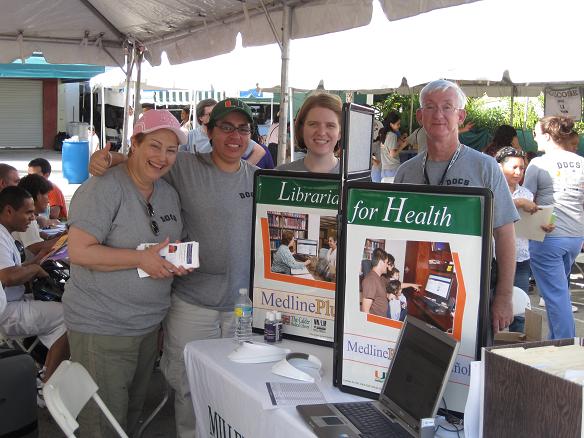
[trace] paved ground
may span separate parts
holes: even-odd
[[[53,172],[50,179],[60,186],[68,203],[79,184],[68,184],[62,174],[61,156],[59,152],[39,150],[30,151],[14,150],[0,150],[0,162],[8,163],[18,169],[22,177],[26,174],[28,161],[37,157],[44,157],[51,162]],[[574,314],[576,322],[576,330],[577,336],[584,337],[584,277],[578,269],[574,267],[571,278],[572,303],[580,309]],[[142,436],[146,438],[163,437],[171,437],[175,435],[175,431],[173,419],[174,414],[172,405],[169,401]],[[160,372],[154,371],[144,412],[148,415],[160,401],[165,388],[164,381]],[[46,410],[39,410],[39,437],[44,438],[62,437],[59,429],[55,424]],[[539,305],[539,296],[536,288],[530,296],[533,310],[543,315],[544,321],[544,338],[547,334],[547,322],[545,308]]]

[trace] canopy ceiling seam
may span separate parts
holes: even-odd
[[[267,20],[273,35],[276,40],[276,41],[279,46],[281,51],[283,50],[283,44],[280,37],[278,35],[274,24],[269,11],[267,9],[264,0],[260,0],[260,3],[262,7]]]
[[[117,36],[120,41],[123,41],[128,37],[123,33],[110,21],[92,4],[90,0],[79,0],[89,11],[103,23]]]
[[[226,25],[240,21],[243,15],[237,14],[232,15],[209,23],[206,21],[187,30],[182,30],[174,32],[162,37],[143,40],[143,43],[147,45],[153,45],[163,43],[174,43],[199,32],[204,31],[220,26]],[[249,14],[250,18],[254,18],[260,15],[264,15],[264,11],[256,7]],[[274,5],[266,8],[270,12],[277,12],[283,10],[283,5]],[[293,7],[298,4],[302,3],[302,1],[298,0],[296,1],[289,2],[289,6]]]

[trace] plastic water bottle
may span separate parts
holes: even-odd
[[[251,340],[252,332],[252,319],[253,305],[248,295],[248,290],[245,288],[241,288],[235,302],[234,310],[235,318],[235,341],[242,342]]]
[[[282,314],[280,311],[276,311],[276,342],[281,342],[283,337],[282,335],[283,325],[282,318]]]

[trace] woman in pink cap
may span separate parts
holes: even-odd
[[[188,273],[185,269],[177,267],[160,257],[159,251],[171,241],[180,240],[182,231],[181,210],[177,192],[160,177],[168,172],[175,162],[179,145],[186,143],[186,136],[175,117],[167,110],[150,110],[136,123],[131,141],[131,152],[128,160],[99,177],[92,177],[77,190],[71,202],[69,221],[69,252],[71,263],[71,277],[67,284],[63,300],[64,311],[73,360],[85,366],[99,387],[100,396],[129,435],[136,429],[150,378],[158,352],[157,338],[160,325],[170,305],[170,293],[173,276]],[[100,437],[109,436],[109,424],[94,404],[88,404],[79,417],[82,436]],[[156,243],[144,251],[135,249],[142,243]],[[145,278],[139,278],[138,268],[150,275]]]

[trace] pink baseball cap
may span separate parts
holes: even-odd
[[[139,120],[134,124],[133,135],[141,133],[147,134],[162,129],[168,129],[175,133],[178,139],[179,145],[186,144],[188,141],[187,134],[182,130],[179,122],[168,110],[156,110],[149,110],[143,113]]]

